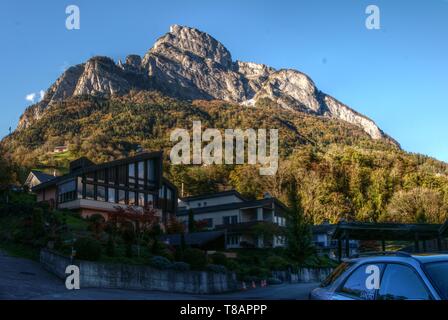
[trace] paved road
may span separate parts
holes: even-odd
[[[65,287],[64,282],[43,269],[39,263],[21,258],[14,258],[0,252],[0,299],[67,300],[94,300],[98,299],[113,300],[238,300],[247,299],[251,300],[262,299],[307,299],[310,291],[318,285],[316,284],[285,284],[272,286],[231,293],[214,295],[198,295],[171,293],[152,291],[142,291],[109,289],[81,288],[80,290],[68,291]]]

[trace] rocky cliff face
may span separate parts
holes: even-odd
[[[129,55],[125,61],[116,63],[108,57],[95,57],[83,64],[69,68],[47,91],[42,101],[28,108],[20,119],[18,129],[25,128],[41,117],[45,110],[56,101],[61,101],[70,96],[83,95],[105,96],[126,94],[131,90],[146,90],[155,89],[169,95],[183,99],[217,99],[240,104],[244,106],[256,106],[258,99],[267,98],[275,102],[282,108],[340,119],[360,127],[374,139],[387,138],[374,122],[333,98],[319,91],[308,76],[298,71],[289,69],[278,70],[262,64],[233,61],[230,52],[219,42],[208,34],[192,28],[175,25],[170,28],[170,32],[159,38],[143,58],[136,55]]]

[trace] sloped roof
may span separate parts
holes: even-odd
[[[205,194],[193,196],[190,196],[181,198],[181,200],[186,202],[190,201],[207,199],[220,197],[233,195],[239,198],[244,201],[247,201],[238,191],[234,190],[227,190],[227,191]]]
[[[36,170],[32,170],[31,173],[42,183],[47,182],[56,178],[56,176],[47,174]]]

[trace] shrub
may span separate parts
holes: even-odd
[[[176,262],[172,264],[172,269],[176,271],[189,271],[190,269],[190,265],[188,263],[182,262]]]
[[[207,266],[207,270],[211,272],[218,273],[226,273],[227,271],[226,267],[222,265],[211,264]]]
[[[189,248],[184,251],[183,258],[184,262],[189,263],[192,268],[197,270],[200,269],[204,269],[207,263],[207,259],[205,254],[202,250],[194,248]]]
[[[166,270],[171,268],[172,267],[172,263],[167,258],[160,256],[153,256],[150,261],[150,265],[155,268],[161,270]]]
[[[276,270],[280,271],[288,269],[289,265],[290,266],[287,260],[282,257],[278,256],[269,256],[266,260],[267,267],[271,270]]]
[[[280,279],[272,277],[270,278],[268,278],[267,283],[270,285],[276,285],[284,283],[280,280]]]
[[[238,262],[233,259],[228,259],[227,262],[226,267],[230,270],[234,271],[239,269],[240,268],[240,264]]]
[[[225,266],[229,265],[228,264],[228,258],[222,253],[218,252],[211,255],[211,258],[213,262],[213,264]]]
[[[109,238],[107,242],[106,249],[106,254],[110,257],[114,257],[115,255],[116,247],[114,242],[112,238],[109,235]]]
[[[74,247],[76,251],[76,258],[81,259],[79,260],[97,261],[101,256],[101,247],[100,243],[96,240],[89,238],[80,238],[75,241],[74,246]]]
[[[270,274],[269,270],[267,269],[255,266],[249,268],[248,275],[257,277],[258,278],[267,278]]]

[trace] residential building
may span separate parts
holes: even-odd
[[[42,183],[47,182],[57,177],[56,176],[55,174],[52,175],[44,173],[40,171],[34,170],[32,170],[29,174],[24,185],[28,187],[29,189],[30,190],[36,186]]]
[[[285,211],[287,207],[275,198],[267,196],[263,199],[255,200],[248,200],[234,190],[211,194],[187,197],[180,199],[177,214],[178,220],[188,226],[189,214],[193,214],[194,220],[203,224],[207,230],[220,230],[225,232],[225,244],[226,248],[236,248],[253,247],[257,248],[270,247],[281,247],[286,245],[286,239],[283,233],[286,224]]]
[[[38,201],[45,201],[60,209],[67,209],[79,212],[84,217],[99,213],[105,216],[116,211],[118,206],[123,208],[129,206],[142,207],[150,204],[159,212],[162,222],[166,223],[170,214],[175,214],[177,206],[177,188],[162,176],[162,152],[154,152],[150,153],[141,153],[136,156],[100,164],[94,164],[86,158],[80,158],[70,163],[70,173],[36,185],[31,190],[37,194]]]
[[[62,153],[68,151],[68,146],[58,146],[54,147],[53,153]]]
[[[333,235],[338,225],[325,222],[319,225],[313,225],[311,229],[312,231],[312,240],[318,254],[322,255],[326,255],[335,260],[338,256],[338,240],[333,239]],[[348,256],[358,253],[359,241],[355,240],[349,240],[348,247],[349,251]],[[342,250],[346,250],[345,246]]]

